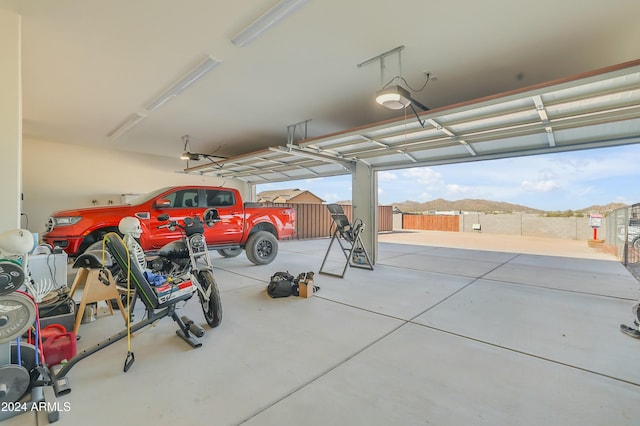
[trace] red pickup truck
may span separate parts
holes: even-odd
[[[181,186],[163,188],[139,197],[127,205],[89,208],[55,212],[48,220],[47,231],[42,237],[45,242],[53,247],[60,247],[71,256],[79,255],[109,232],[118,232],[119,221],[125,216],[133,216],[139,218],[143,231],[139,241],[145,252],[153,252],[173,240],[181,238],[178,230],[158,229],[158,216],[165,213],[176,219],[180,220],[187,216],[202,215],[207,208],[217,208],[221,221],[204,231],[209,248],[216,249],[223,257],[235,257],[244,249],[249,260],[255,264],[267,264],[273,261],[277,255],[279,239],[291,237],[295,234],[295,212],[292,208],[252,206],[248,203],[244,203],[238,190],[231,188],[200,186]]]

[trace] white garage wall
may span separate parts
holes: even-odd
[[[242,181],[176,173],[185,167],[185,162],[179,159],[76,146],[29,139],[25,136],[23,142],[22,182],[24,199],[22,203],[22,226],[41,235],[45,229],[46,220],[53,211],[93,206],[92,200],[96,200],[99,206],[108,205],[110,199],[115,204],[120,204],[121,194],[142,194],[162,187],[188,184],[225,186],[239,189],[245,199],[250,193],[248,185]]]
[[[20,179],[21,119],[20,64],[20,17],[13,13],[0,9],[0,57],[2,61],[0,68],[0,147],[2,151],[0,158],[0,177],[2,201],[0,205],[0,232],[11,229],[15,229],[19,225],[20,195]]]

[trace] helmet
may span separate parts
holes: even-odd
[[[120,220],[118,228],[120,232],[124,235],[130,235],[135,238],[139,238],[142,234],[142,230],[140,222],[137,218],[133,217],[125,217]]]
[[[34,234],[27,230],[23,229],[16,229],[4,232],[0,234],[0,256],[6,257],[13,256],[21,256],[26,254],[32,250],[36,244],[35,243]]]

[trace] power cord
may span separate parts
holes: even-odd
[[[425,82],[420,89],[415,89],[411,87],[411,86],[405,78],[400,76],[395,76],[388,82],[383,86],[381,90],[385,89],[386,88],[397,79],[398,79],[402,80],[409,89],[413,92],[420,92],[425,89],[425,88],[427,84],[430,80],[430,73],[426,73],[427,78]]]
[[[127,320],[127,353],[123,369],[124,373],[128,371],[135,361],[135,356],[131,349],[131,319],[130,310],[131,296],[130,298],[131,290],[131,257],[127,246],[122,239],[117,233],[112,232],[105,235],[102,242],[102,266],[105,267],[105,257],[106,249],[105,242],[108,237],[116,238],[121,242],[125,250],[127,261],[127,312],[126,316]]]

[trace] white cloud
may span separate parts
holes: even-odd
[[[430,194],[426,192],[424,192],[418,196],[418,202],[426,202],[434,199],[436,197],[434,197]]]
[[[447,184],[446,187],[446,192],[448,196],[454,197],[467,196],[472,195],[476,198],[479,192],[478,188],[465,185],[453,184]]]
[[[630,205],[636,203],[637,201],[629,199],[628,197],[624,196],[616,196],[613,200],[612,202],[615,202],[622,203]]]
[[[416,182],[420,184],[432,186],[438,186],[443,184],[442,174],[428,167],[422,168],[412,168],[407,170],[402,173],[403,176],[411,179]]]
[[[387,171],[382,171],[378,173],[378,181],[382,182],[386,182],[393,181],[397,180],[398,178],[397,174]]]
[[[334,193],[326,193],[321,195],[320,194],[320,198],[327,202],[343,201],[343,199],[339,198],[338,194]]]
[[[532,182],[525,180],[521,182],[521,186],[525,191],[536,192],[550,192],[558,189],[561,187],[556,181],[552,180],[541,180]]]

